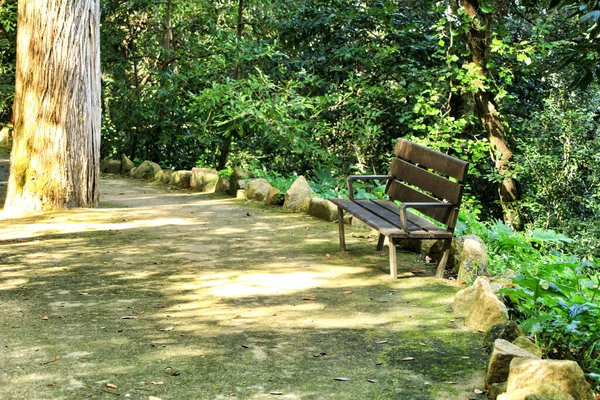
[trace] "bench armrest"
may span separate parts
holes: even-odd
[[[349,198],[350,200],[354,200],[353,183],[356,180],[387,180],[395,178],[391,175],[350,175],[347,179]]]
[[[406,202],[401,205],[399,210],[400,224],[401,228],[405,231],[407,231],[406,209],[409,208],[413,208],[417,209],[422,208],[451,208],[456,207],[456,204],[452,203],[423,202]]]

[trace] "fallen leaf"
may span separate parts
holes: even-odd
[[[395,293],[399,291],[397,290],[392,289],[388,291],[391,293]]]
[[[329,259],[331,258],[331,255],[330,254],[326,254],[326,258]]]
[[[347,291],[344,291],[343,294],[346,295],[351,294],[354,292],[351,290]]]
[[[45,321],[49,319],[48,316],[43,316],[42,319],[43,320]]]
[[[52,387],[56,386],[56,383],[48,383],[47,386]]]
[[[433,260],[431,257],[427,256],[426,255],[425,260],[427,263],[431,263]]]
[[[160,400],[162,399],[153,396],[149,396],[148,399],[149,400]]]
[[[474,391],[475,394],[484,394],[485,392],[485,391],[475,388]]]
[[[383,340],[381,341],[376,341],[375,343],[379,345],[388,343],[388,342],[387,340]]]
[[[426,346],[426,344],[424,343],[419,343],[420,346]]]
[[[413,357],[406,357],[401,360],[402,361],[411,361],[416,359]]]
[[[135,319],[138,317],[134,316],[125,316],[121,317],[121,319]]]
[[[334,379],[334,380],[339,381],[350,381],[350,378],[341,377],[337,377],[335,378]]]
[[[241,347],[246,348],[246,349],[250,348],[248,345],[242,344]]]
[[[109,383],[108,384],[107,382],[106,387],[113,389],[117,389],[117,385]]]
[[[302,300],[309,301],[315,301],[318,299],[314,297],[302,297]]]
[[[372,379],[368,379],[367,382],[372,383],[377,383],[377,381]]]
[[[426,272],[425,270],[419,269],[415,269],[417,270],[413,270],[412,273],[415,274],[421,274]]]
[[[179,335],[179,336],[183,337],[187,337],[190,335],[188,334],[183,334],[185,333]]]
[[[58,317],[61,319],[64,319],[65,317],[66,316],[62,315]]]
[[[447,381],[445,383],[450,385],[454,385],[458,382],[451,381]]]
[[[79,295],[83,296],[87,296],[90,294],[83,292],[81,293],[79,293]]]
[[[170,326],[172,327],[167,327],[159,330],[163,331],[173,331],[174,327]]]
[[[283,392],[277,391],[274,391],[269,393],[272,395],[283,395]]]
[[[160,381],[156,382],[152,381],[153,382],[149,382],[153,385],[164,385],[165,383],[164,381]]]
[[[161,309],[169,307],[165,305],[156,305],[158,306],[153,306],[153,308],[157,309]]]
[[[172,314],[167,314],[166,317],[169,318],[173,318],[176,316]]]

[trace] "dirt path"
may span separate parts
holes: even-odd
[[[482,386],[486,360],[480,346],[481,335],[465,331],[448,310],[457,286],[432,278],[433,267],[420,263],[413,254],[399,254],[400,279],[391,281],[386,270],[387,258],[374,251],[375,243],[363,238],[369,232],[349,230],[347,254],[338,252],[337,225],[213,195],[168,190],[161,186],[125,179],[102,179],[102,209],[75,210],[0,220],[0,399],[112,399],[119,397],[138,399],[215,399],[236,397],[242,399],[458,399],[485,398],[472,392]],[[417,268],[427,268],[427,277],[417,277],[409,272]]]

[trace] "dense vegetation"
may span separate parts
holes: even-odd
[[[511,267],[520,273],[521,291],[510,293],[516,315],[545,346],[549,356],[575,357],[591,370],[598,371],[598,334],[592,324],[598,315],[598,265],[594,259],[600,256],[600,98],[596,81],[600,48],[600,7],[597,2],[528,0],[515,2],[482,0],[444,1],[394,0],[200,1],[102,0],[103,127],[102,156],[106,158],[126,154],[133,159],[158,161],[164,168],[185,169],[200,165],[226,171],[239,164],[284,185],[292,175],[306,174],[321,193],[334,196],[343,192],[343,178],[350,173],[385,173],[394,139],[402,136],[472,162],[465,210],[470,227],[486,239],[493,250],[497,271]],[[16,0],[0,0],[0,127],[10,123],[14,81]],[[482,225],[474,219],[485,221],[505,220],[512,228],[502,224]]]

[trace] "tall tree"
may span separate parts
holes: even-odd
[[[501,118],[500,112],[495,100],[496,95],[486,82],[490,81],[489,73],[487,68],[493,18],[492,10],[484,10],[479,0],[462,0],[463,9],[470,20],[466,34],[467,44],[471,57],[472,64],[475,68],[475,72],[478,77],[474,83],[475,90],[474,97],[476,114],[485,129],[492,147],[492,157],[495,169],[499,176],[498,192],[504,215],[505,222],[520,228],[522,224],[516,204],[520,199],[520,191],[518,183],[512,174],[510,163],[513,155],[513,151],[507,137],[505,127]]]
[[[18,212],[75,207],[92,207],[97,205],[99,200],[98,180],[101,113],[100,106],[100,75],[99,30],[100,0],[51,0],[43,2],[23,0],[18,2],[18,18],[16,84],[14,107],[15,120],[10,174],[5,211]]]

